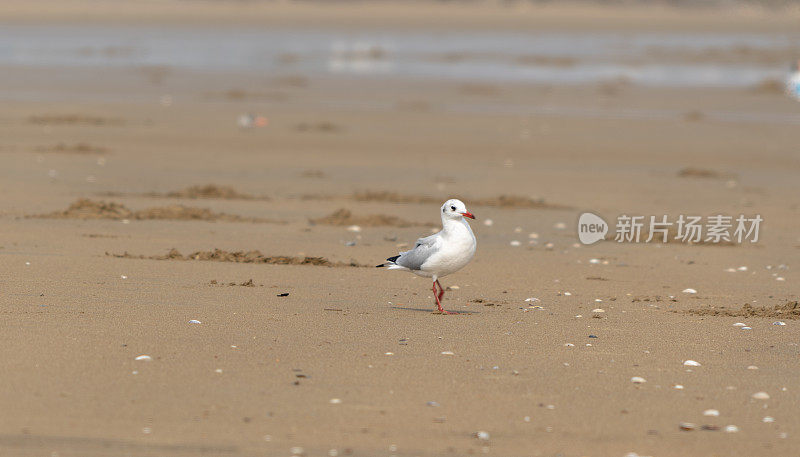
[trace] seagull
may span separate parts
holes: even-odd
[[[467,210],[465,204],[457,199],[449,199],[441,207],[442,230],[435,234],[418,239],[413,249],[388,258],[386,262],[376,267],[387,267],[391,270],[396,269],[408,271],[420,276],[432,278],[433,282],[432,288],[438,311],[443,314],[452,314],[443,309],[441,301],[445,291],[439,282],[440,278],[455,272],[467,265],[474,255],[476,248],[476,239],[468,223],[465,218],[475,219],[474,215]]]

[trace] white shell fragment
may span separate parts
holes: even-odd
[[[635,376],[631,378],[630,381],[636,384],[641,384],[647,382],[643,377]]]
[[[201,321],[194,319],[193,319],[188,322],[190,324],[201,324]]]
[[[762,391],[760,392],[753,393],[751,397],[754,399],[761,400],[766,400],[770,398],[770,395],[767,393]]]
[[[685,389],[684,388],[684,386],[680,384],[677,384],[673,386],[674,389],[679,390]]]
[[[683,293],[692,294],[696,294],[697,292],[696,290],[691,288],[687,288],[682,291]]]
[[[493,220],[491,219],[487,219],[483,222],[485,226],[492,226],[493,224]]]
[[[683,362],[684,367],[685,366],[691,366],[698,367],[702,365],[698,362],[693,360],[687,360]]]
[[[772,423],[776,420],[773,417],[769,416],[765,416],[762,420],[762,422],[767,423]]]
[[[512,240],[510,243],[510,245],[516,247],[521,245],[521,242],[517,240]]]
[[[439,354],[444,355],[453,355],[455,354],[451,351],[443,351]]]
[[[717,417],[720,415],[719,411],[715,409],[708,409],[703,412],[703,416]]]
[[[744,323],[738,322],[736,323],[734,323],[733,326],[738,327],[743,327],[748,326]]]
[[[141,356],[137,356],[134,360],[139,361],[152,361],[152,357],[148,355],[139,355]]]
[[[785,322],[781,321],[775,321],[777,322],[773,322],[772,325],[779,326],[785,326],[786,324]]]
[[[487,441],[490,439],[490,435],[488,432],[484,431],[477,431],[474,436],[478,439],[483,441]]]
[[[724,431],[728,433],[735,433],[739,431],[739,428],[735,425],[729,425],[725,427]]]
[[[355,232],[356,233],[361,232],[361,227],[357,225],[352,225],[347,227],[347,230],[351,232]]]
[[[341,404],[342,402],[342,400],[338,398],[331,398],[329,401],[330,404]]]
[[[605,311],[604,309],[600,308],[596,308],[591,311],[594,313],[604,313]]]

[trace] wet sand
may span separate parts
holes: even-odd
[[[161,80],[146,72],[107,68],[99,80],[92,69],[6,68],[6,91],[37,95],[5,99],[0,120],[0,231],[3,392],[0,398],[0,453],[5,455],[114,456],[398,455],[596,456],[791,455],[800,445],[797,321],[800,198],[797,105],[778,92],[743,89],[655,89],[622,84],[561,87],[507,84],[479,88],[454,82],[343,78],[299,78],[288,70],[281,81],[259,74],[221,74],[171,70]],[[759,214],[765,219],[756,245],[577,243],[576,218],[587,210],[613,221],[619,214]],[[438,207],[449,196],[460,196],[476,216],[477,256],[467,268],[442,280],[449,317],[436,314],[428,279],[372,268],[439,224]],[[249,111],[269,118],[266,126],[242,130],[236,120]],[[77,212],[64,211],[81,198],[108,205],[81,204]],[[228,20],[253,21],[231,9]],[[212,98],[235,88],[241,96]]]

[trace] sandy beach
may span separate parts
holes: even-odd
[[[800,446],[798,360],[800,221],[800,106],[769,79],[715,87],[650,85],[623,79],[557,84],[511,78],[496,81],[421,77],[430,61],[466,72],[473,60],[544,66],[566,74],[585,58],[516,53],[510,57],[448,50],[408,58],[420,73],[404,76],[400,59],[376,76],[315,72],[313,58],[294,42],[279,42],[267,68],[204,69],[182,64],[117,65],[116,60],[135,59],[140,48],[98,45],[89,49],[64,41],[82,59],[110,61],[109,65],[77,65],[73,61],[3,60],[0,125],[0,301],[3,392],[0,398],[0,454],[11,456],[692,456],[791,456]],[[661,32],[756,34],[777,52],[755,52],[752,47],[709,54],[687,49],[637,56],[631,65],[646,67],[674,58],[683,69],[701,55],[719,65],[781,65],[799,34],[792,15],[746,10],[720,15],[644,8],[617,14],[589,6],[526,10],[526,14],[444,5],[333,6],[220,2],[156,2],[140,5],[78,1],[0,5],[4,23],[23,29],[121,24],[169,31],[191,26],[247,35],[249,28],[288,28],[293,32],[376,27],[368,13],[391,19],[391,27],[437,34],[429,14],[454,11],[452,29],[465,33],[529,29],[542,22],[564,34],[593,28],[634,32],[656,22]],[[578,216],[592,211],[612,224],[621,215],[759,215],[763,219],[757,243],[617,243],[612,228],[605,241],[585,246],[577,238]],[[449,197],[460,197],[476,217],[477,256],[464,270],[442,279],[449,316],[436,314],[429,279],[373,267],[439,228],[439,205]],[[260,126],[247,124],[246,112],[264,118]],[[390,59],[372,47],[372,60]]]

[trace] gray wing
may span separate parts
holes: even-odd
[[[414,248],[401,254],[395,261],[396,264],[411,270],[420,270],[422,265],[438,250],[438,243],[440,239],[437,233],[430,236],[418,239]]]

